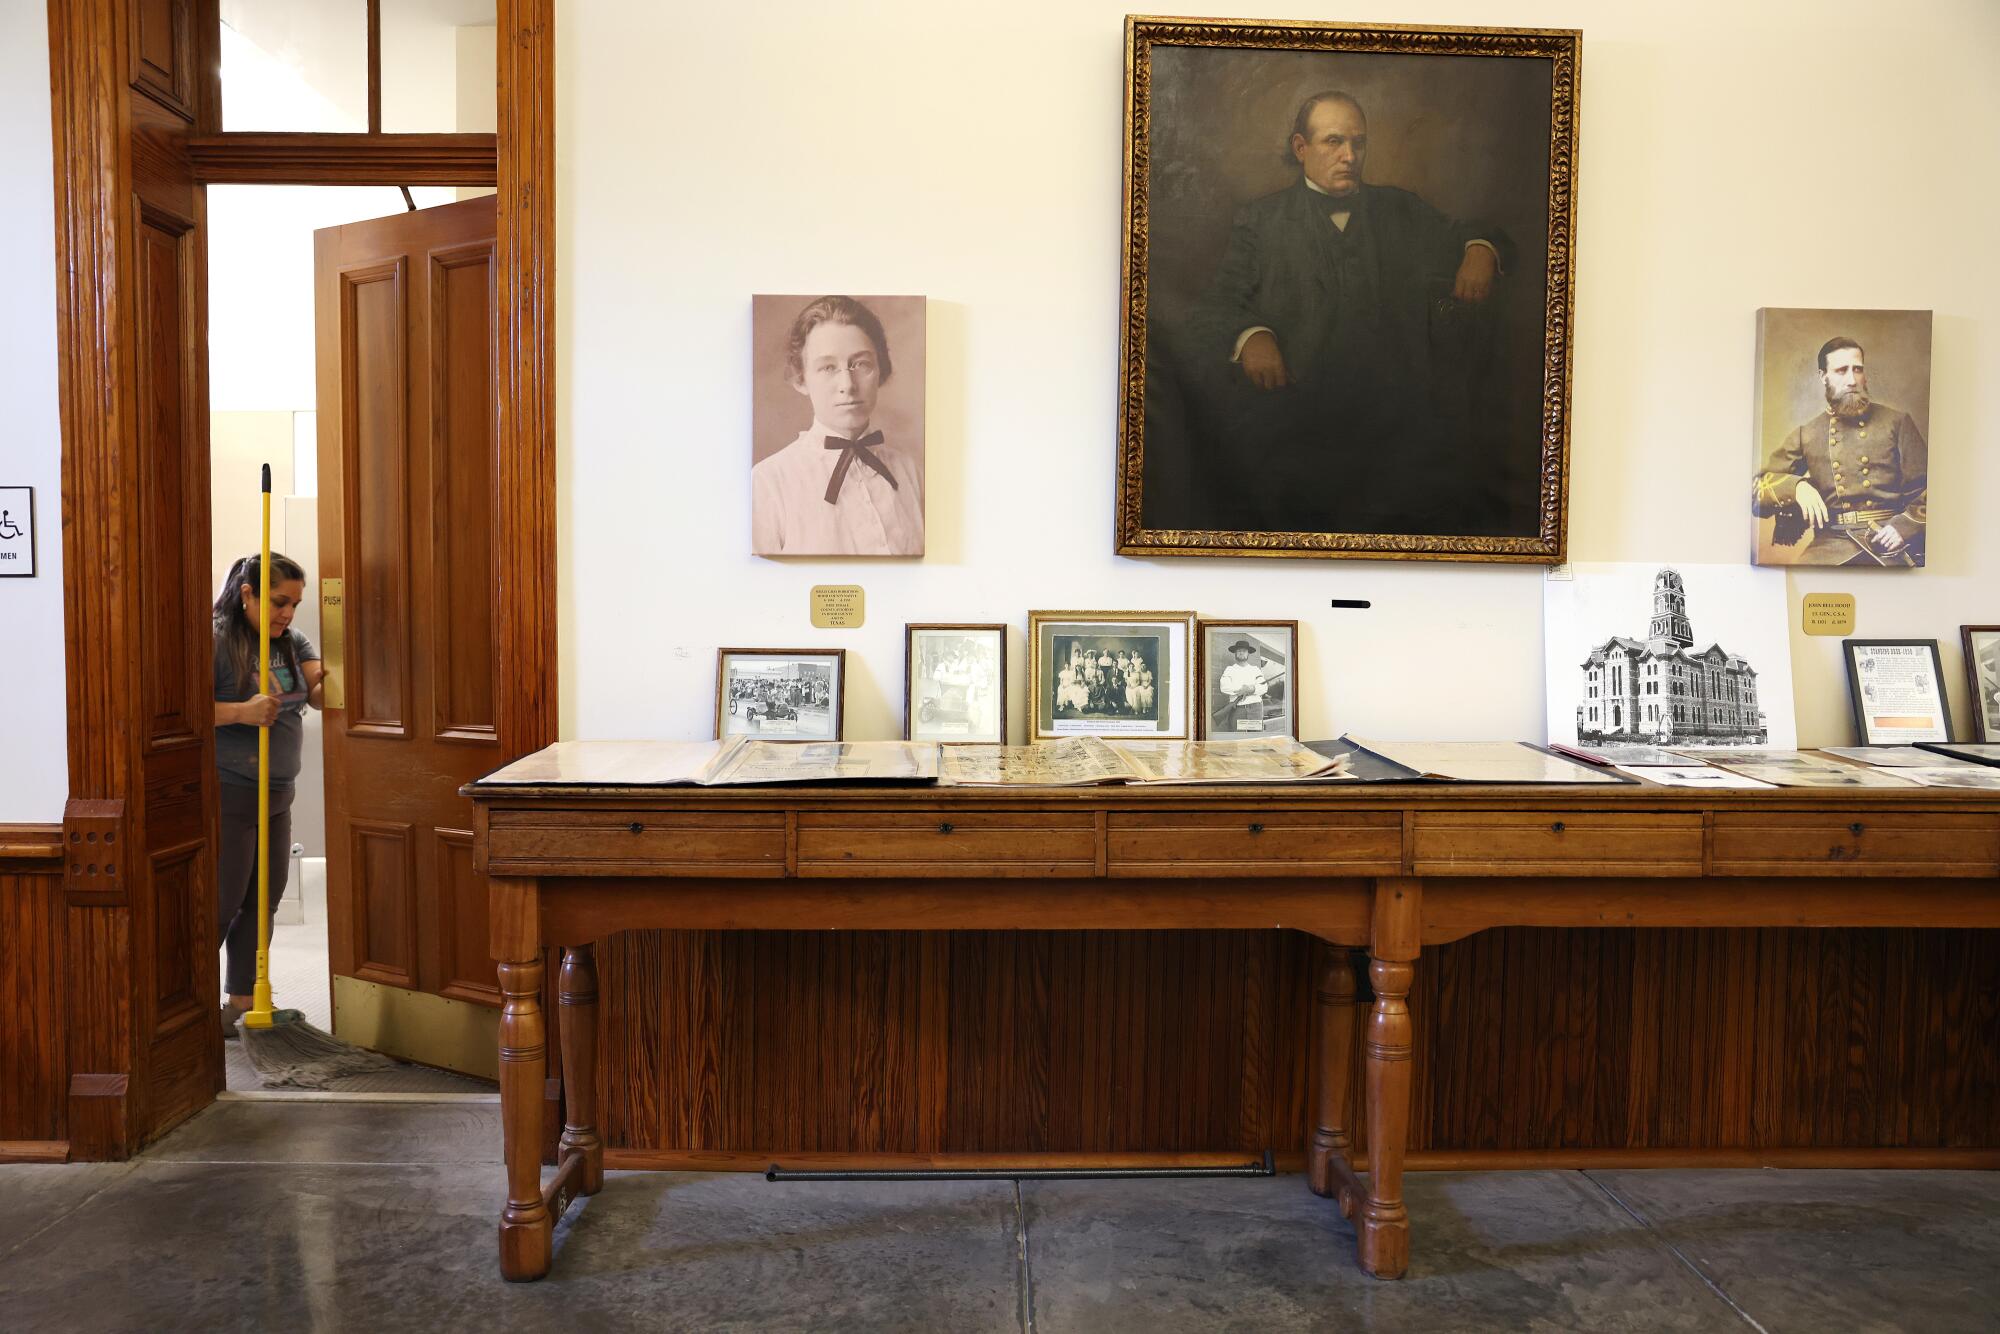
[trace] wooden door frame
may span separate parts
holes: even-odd
[[[210,658],[204,590],[185,579],[184,643],[148,642],[136,624],[146,552],[141,525],[149,468],[143,423],[147,330],[141,328],[139,172],[193,186],[196,216],[184,220],[196,246],[181,325],[169,333],[188,349],[187,382],[200,392],[170,465],[185,470],[190,489],[179,540],[205,585],[211,539],[207,494],[205,183],[229,180],[428,185],[469,172],[490,137],[496,186],[497,416],[494,531],[510,535],[493,549],[498,584],[499,726],[504,755],[534,751],[557,737],[554,385],[554,0],[496,0],[497,130],[496,136],[246,136],[220,134],[218,0],[48,0],[54,167],[69,797],[62,833],[65,850],[102,849],[64,858],[64,948],[45,965],[60,972],[67,1034],[58,1077],[68,1090],[65,1124],[70,1159],[124,1158],[197,1108],[155,1100],[156,1081],[137,1016],[150,1013],[134,957],[161,948],[135,884],[151,874],[143,836],[155,810],[213,831],[217,808],[210,729],[194,727],[204,776],[166,792],[146,783],[151,724],[140,685],[165,662],[185,670]],[[214,969],[213,921],[188,923],[195,986]],[[212,839],[194,853],[214,865]]]

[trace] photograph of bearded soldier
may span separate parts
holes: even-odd
[[[1764,455],[1753,485],[1753,513],[1774,520],[1756,547],[1757,564],[1923,566],[1927,525],[1928,448],[1922,429],[1910,412],[1871,397],[1866,350],[1857,337],[1841,334],[1823,341],[1815,355],[1821,409],[1786,433]],[[1878,316],[1921,317],[1924,350],[1928,352],[1929,312],[1873,312]],[[1924,357],[1923,401],[1918,410],[1927,409],[1928,355]]]

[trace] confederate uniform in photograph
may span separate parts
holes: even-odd
[[[1927,448],[1923,435],[1908,413],[1868,398],[1863,350],[1852,339],[1834,338],[1823,346],[1817,358],[1827,400],[1827,409],[1790,431],[1769,453],[1754,484],[1753,509],[1758,516],[1777,516],[1772,542],[1781,548],[1807,544],[1794,563],[1822,565],[1871,564],[1922,566],[1927,519]]]

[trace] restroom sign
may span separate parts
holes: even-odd
[[[22,486],[0,487],[0,577],[32,577],[35,573],[33,488]]]

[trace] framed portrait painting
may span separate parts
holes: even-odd
[[[1001,624],[906,624],[904,739],[915,741],[1005,744],[1007,739],[1006,626]]]
[[[1082,735],[1170,740],[1191,739],[1193,612],[1035,611],[1029,614],[1030,741]]]
[[[842,741],[845,650],[726,648],[718,650],[716,733],[718,740],[744,735],[766,740],[799,741]]]
[[[1562,562],[1565,558],[1579,32],[1564,30],[1426,28],[1128,17],[1121,411],[1116,523],[1118,551],[1130,555],[1236,555]]]
[[[1278,735],[1302,740],[1297,707],[1298,630],[1297,621],[1201,621],[1197,625],[1197,674],[1201,682],[1201,700],[1197,722],[1201,740],[1242,739]]]

